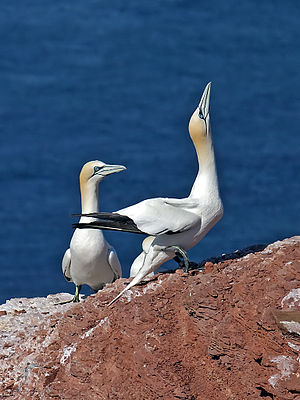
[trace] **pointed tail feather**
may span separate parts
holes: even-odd
[[[127,287],[119,293],[108,305],[109,308],[113,303],[114,303],[122,296],[124,292],[128,290],[128,287]]]
[[[142,281],[142,279],[152,271],[141,271],[141,269],[138,273],[126,287],[108,304],[108,307],[112,305],[115,302],[128,290]]]

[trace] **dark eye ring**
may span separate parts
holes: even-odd
[[[94,170],[95,173],[102,169],[102,167],[96,166],[95,165]]]
[[[200,109],[199,110],[199,111],[198,115],[200,119],[205,119],[203,114],[202,113]]]

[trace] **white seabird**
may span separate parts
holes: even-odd
[[[204,91],[198,106],[192,115],[189,122],[189,132],[197,154],[199,169],[190,193],[188,197],[183,199],[165,198],[156,198],[148,199],[131,206],[112,213],[94,213],[89,216],[99,219],[88,223],[75,224],[74,227],[87,228],[109,229],[148,234],[155,237],[148,250],[143,260],[143,264],[136,275],[132,280],[110,304],[117,300],[124,292],[140,282],[145,276],[154,271],[163,263],[172,258],[179,253],[184,257],[185,251],[196,245],[215,224],[219,221],[223,214],[223,205],[219,194],[218,183],[210,124],[209,110],[210,88],[211,84],[209,82]]]
[[[122,273],[121,266],[116,251],[107,243],[101,230],[88,229],[86,230],[76,229],[72,237],[70,244],[70,248],[66,250],[62,262],[62,270],[65,277],[68,281],[72,281],[76,285],[76,289],[74,297],[71,301],[78,302],[80,289],[83,284],[87,284],[95,291],[102,289],[106,283],[110,283],[121,277]],[[99,182],[109,175],[127,169],[121,165],[109,165],[99,161],[90,161],[83,166],[80,175],[80,185],[82,213],[91,213],[98,212],[98,186]],[[84,217],[80,217],[80,223],[90,222],[90,218]]]

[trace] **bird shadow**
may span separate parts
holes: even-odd
[[[208,262],[215,264],[229,260],[233,260],[244,257],[249,254],[251,254],[263,251],[269,244],[257,244],[255,245],[249,246],[243,249],[234,251],[233,253],[223,254],[219,256],[207,258],[202,260],[198,263],[196,262],[190,261],[190,265],[187,271],[196,270],[200,270],[205,271],[205,264]],[[163,274],[166,273],[174,273],[178,269],[183,269],[182,266],[177,266],[177,268],[172,268],[162,271],[158,271]]]

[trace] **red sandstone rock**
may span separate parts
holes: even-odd
[[[109,309],[105,306],[129,281],[121,279],[78,304],[53,305],[62,299],[62,295],[52,295],[45,299],[14,299],[0,307],[0,398],[19,399],[101,399],[125,400],[224,399],[300,399],[300,370],[299,366],[300,336],[300,291],[299,284],[300,236],[267,246],[264,250],[234,259],[224,256],[222,262],[208,262],[206,272],[192,271],[188,273],[159,274],[148,281],[130,290]],[[15,309],[25,310],[21,313],[14,313]]]

